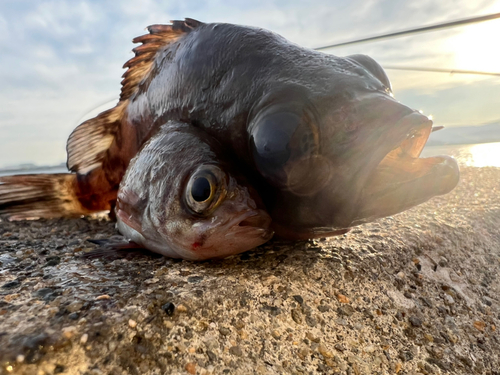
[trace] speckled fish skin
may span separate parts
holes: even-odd
[[[184,123],[170,122],[161,127],[158,132],[146,143],[139,154],[132,160],[120,186],[116,208],[117,228],[128,239],[150,250],[171,257],[192,260],[201,260],[211,258],[219,258],[249,250],[269,240],[274,235],[270,228],[271,218],[262,208],[259,197],[234,168],[234,164],[225,161],[229,158],[216,141],[199,130]],[[190,188],[192,180],[210,178],[211,190],[210,198],[201,203],[192,199]]]

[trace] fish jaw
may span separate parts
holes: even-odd
[[[427,158],[419,158],[432,130],[433,121],[421,113],[403,105],[391,98],[378,95],[367,96],[366,104],[360,100],[357,112],[363,116],[367,113],[374,112],[380,117],[375,121],[376,128],[364,127],[353,144],[357,156],[353,157],[354,163],[350,163],[352,172],[350,185],[355,194],[351,195],[351,210],[343,209],[346,214],[344,220],[338,220],[340,227],[346,228],[398,213],[425,202],[433,197],[450,192],[458,184],[460,173],[457,163],[453,158],[446,156]]]
[[[262,209],[244,211],[236,215],[233,219],[221,224],[217,226],[216,231],[210,228],[213,223],[208,224],[203,222],[198,222],[192,227],[193,233],[190,243],[186,243],[180,244],[184,251],[190,249],[189,259],[196,260],[202,260],[212,258],[222,258],[249,250],[263,244],[272,238],[274,232],[270,229],[271,219],[269,215]]]
[[[449,156],[438,156],[430,158],[421,158],[404,161],[404,159],[396,162],[401,163],[407,163],[408,167],[414,171],[412,179],[405,171],[393,170],[391,181],[381,182],[379,174],[387,176],[387,173],[376,172],[372,179],[374,183],[365,189],[361,207],[358,218],[352,225],[356,225],[382,217],[393,215],[425,202],[433,197],[446,194],[453,190],[459,181],[459,170],[456,160]]]
[[[339,226],[345,228],[354,226],[398,213],[425,202],[435,196],[446,194],[454,189],[458,183],[460,174],[457,162],[452,157],[442,156],[427,158],[419,158],[433,128],[433,122],[426,116],[397,103],[388,102],[387,108],[394,107],[396,114],[401,112],[401,117],[397,120],[390,116],[391,121],[378,138],[372,138],[373,145],[367,155],[371,155],[364,168],[359,170],[357,182],[352,185],[357,186],[359,191],[350,211],[346,210],[345,221]],[[396,109],[400,106],[401,110]]]
[[[144,234],[118,217],[117,228],[128,239],[154,252],[173,258],[198,261],[214,258],[222,258],[244,252],[261,245],[271,239],[274,233],[270,228],[271,218],[263,209],[245,211],[238,214],[231,220],[220,223],[217,218],[204,221],[198,220],[193,223],[187,224],[172,223],[171,228],[167,225],[158,230],[151,230],[151,224],[146,222],[142,224]],[[173,231],[178,231],[179,235],[171,235]]]
[[[432,131],[432,121],[424,118],[419,114],[415,113],[404,117],[400,122],[408,127],[407,136],[385,155],[368,179],[362,192],[357,217],[352,224],[356,225],[382,217],[393,215],[425,202],[435,196],[447,194],[455,188],[459,181],[460,173],[458,165],[455,159],[449,156],[440,156],[425,158],[419,157]]]

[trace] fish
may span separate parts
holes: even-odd
[[[214,138],[208,136],[201,130],[181,122],[170,121],[160,127],[159,131],[145,143],[140,152],[132,159],[119,187],[116,208],[117,228],[130,242],[157,253],[173,258],[196,260],[224,257],[246,251],[265,243],[274,235],[270,227],[271,219],[265,210],[259,196],[234,163],[230,162],[231,158]]]
[[[448,193],[458,184],[460,173],[456,161],[448,156],[419,158],[434,124],[428,117],[395,99],[389,78],[377,62],[367,55],[334,56],[299,46],[272,32],[260,28],[222,23],[204,23],[188,18],[170,24],[148,26],[148,33],[132,40],[140,45],[134,49],[135,56],[126,63],[119,102],[116,106],[79,125],[68,138],[67,149],[69,174],[0,177],[0,213],[18,218],[75,216],[114,209],[122,180],[131,160],[165,123],[172,121],[181,122],[200,130],[216,140],[233,155],[233,159],[258,194],[272,220],[271,227],[278,237],[294,240],[322,237],[343,233],[355,226],[401,212],[436,196]]]

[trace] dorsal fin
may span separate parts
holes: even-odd
[[[129,101],[137,91],[141,82],[147,78],[152,69],[156,55],[160,49],[170,44],[203,23],[192,19],[186,18],[185,21],[173,21],[168,25],[152,25],[148,27],[149,34],[133,38],[133,43],[143,43],[132,50],[136,55],[124,64],[124,68],[128,68],[123,76],[120,100],[115,107],[101,113],[97,116],[80,124],[70,135],[67,144],[67,152],[68,156],[67,163],[68,169],[74,172],[85,173],[100,166],[105,155],[120,128],[121,121]]]
[[[192,19],[186,18],[185,21],[171,21],[173,24],[165,25],[152,25],[148,27],[149,34],[142,35],[133,39],[133,43],[143,43],[132,50],[136,56],[126,62],[123,67],[128,69],[123,75],[121,96],[120,101],[128,100],[135,93],[140,83],[147,76],[151,69],[157,52],[163,47],[175,41],[181,36],[202,24],[201,22]]]

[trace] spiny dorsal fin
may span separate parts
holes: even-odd
[[[173,24],[165,25],[152,25],[148,27],[149,34],[142,35],[133,39],[133,43],[143,43],[132,50],[136,56],[126,62],[123,67],[129,69],[123,74],[122,87],[120,101],[126,100],[135,94],[140,83],[149,73],[153,65],[156,54],[161,48],[173,42],[183,35],[202,24],[201,22],[192,19],[186,18],[185,21],[171,21]]]
[[[121,93],[119,103],[113,108],[101,113],[97,116],[80,124],[71,134],[67,143],[67,152],[68,156],[67,163],[68,169],[75,172],[85,173],[100,166],[120,127],[121,121],[129,101],[137,91],[141,83],[147,78],[153,67],[156,55],[160,49],[170,44],[203,23],[192,19],[186,18],[185,21],[173,21],[168,25],[153,25],[148,27],[149,34],[132,39],[134,43],[143,43],[132,50],[136,55],[124,64],[124,68],[128,68],[123,76]]]

